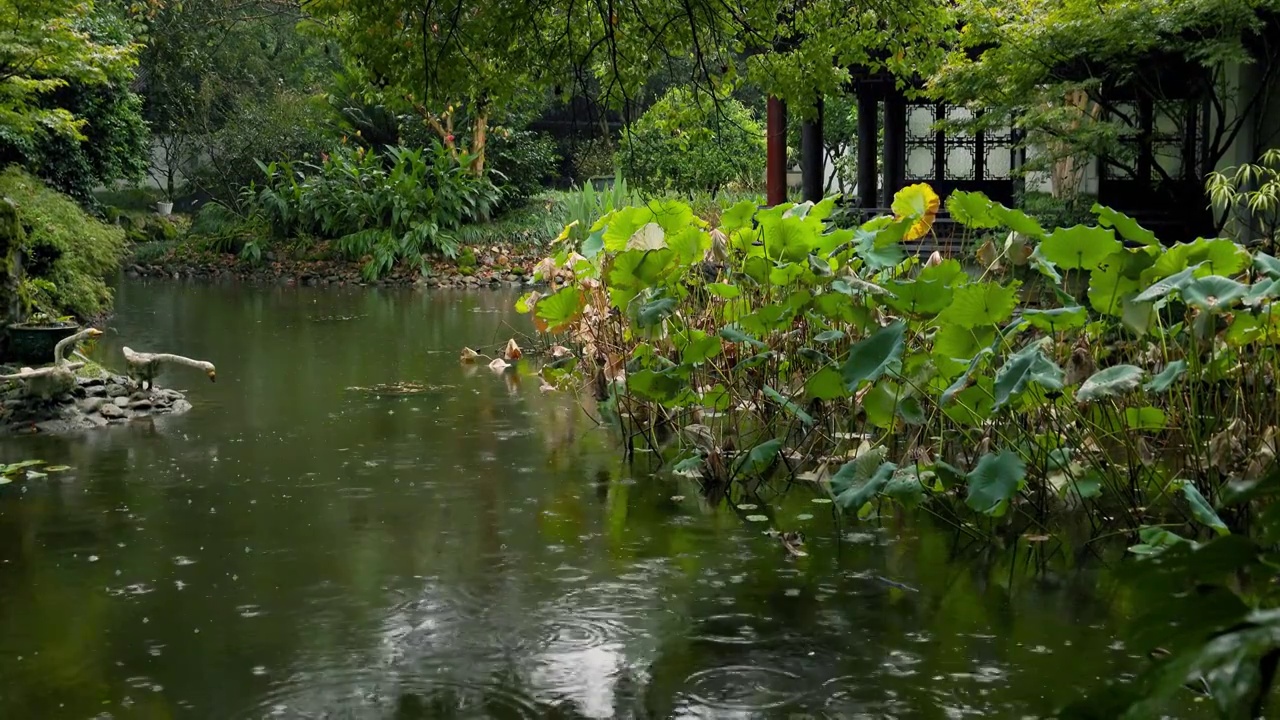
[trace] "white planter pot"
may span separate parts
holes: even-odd
[[[173,206],[172,202],[161,201],[156,203],[156,211],[161,216],[168,216],[172,213]]]

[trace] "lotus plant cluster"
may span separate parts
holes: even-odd
[[[1248,522],[1249,507],[1215,511],[1228,483],[1262,475],[1274,466],[1280,411],[1276,398],[1280,321],[1271,311],[1280,296],[1280,260],[1224,238],[1167,246],[1130,217],[1095,205],[1096,224],[1046,230],[1033,218],[976,193],[954,192],[946,208],[977,249],[975,261],[919,256],[912,244],[931,233],[940,199],[926,184],[899,191],[889,214],[853,228],[831,223],[834,200],[761,209],[749,201],[733,206],[713,228],[680,202],[667,200],[614,209],[584,232],[570,227],[539,271],[551,287],[524,297],[518,306],[550,340],[575,351],[541,370],[548,383],[589,392],[622,434],[627,450],[651,449],[677,470],[721,487],[782,477],[818,484],[837,504],[863,517],[917,505],[968,529],[1006,530],[1033,536],[1053,531],[1053,519],[1080,510],[1097,531],[1183,521],[1208,533],[1225,533]]]

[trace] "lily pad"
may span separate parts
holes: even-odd
[[[764,515],[755,514],[751,515],[747,515],[745,518],[746,521],[751,522],[768,522],[769,518]]]

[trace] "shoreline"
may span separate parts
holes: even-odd
[[[259,264],[249,264],[230,257],[206,257],[188,260],[169,258],[144,263],[130,256],[122,265],[121,272],[126,278],[228,282],[260,286],[334,287],[412,287],[466,289],[531,288],[546,284],[532,279],[532,263],[516,262],[501,265],[487,257],[470,272],[450,263],[440,262],[429,265],[427,275],[415,269],[398,267],[384,277],[371,281],[363,278],[359,261],[323,260],[269,260]]]

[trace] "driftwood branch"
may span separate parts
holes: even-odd
[[[77,370],[85,366],[84,362],[48,366],[36,369],[25,367],[21,369],[18,373],[5,375],[0,375],[0,380],[7,381],[23,381],[38,377],[42,377],[65,372]]]

